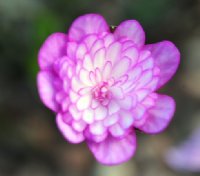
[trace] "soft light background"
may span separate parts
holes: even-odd
[[[200,174],[191,172],[179,171],[175,171],[168,166],[165,160],[166,154],[171,147],[178,146],[189,137],[193,130],[200,127],[200,0],[56,0],[0,0],[0,176],[104,176],[106,175],[113,176],[194,176]],[[160,92],[164,92],[174,97],[177,103],[177,110],[174,118],[168,129],[161,134],[153,136],[142,134],[138,132],[138,148],[135,157],[130,161],[118,167],[108,167],[102,166],[95,161],[85,144],[77,145],[66,143],[56,128],[54,114],[49,111],[40,101],[37,93],[35,77],[38,69],[37,64],[37,52],[42,43],[48,35],[54,32],[66,32],[72,21],[79,15],[92,12],[102,14],[110,25],[116,25],[126,19],[136,19],[140,21],[144,28],[147,38],[147,43],[157,42],[167,39],[175,43],[180,50],[182,55],[180,67],[176,75]],[[200,158],[200,147],[198,153]]]

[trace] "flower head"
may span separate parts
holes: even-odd
[[[110,32],[109,27],[101,15],[94,14],[87,14],[76,19],[71,26],[67,34],[61,33],[55,33],[48,37],[42,46],[39,52],[39,61],[40,71],[37,78],[38,88],[40,96],[44,104],[56,113],[56,121],[58,128],[69,142],[74,143],[78,143],[86,141],[90,149],[98,161],[104,164],[111,165],[118,164],[127,160],[134,155],[136,144],[135,128],[139,129],[147,133],[157,133],[165,129],[173,116],[175,109],[175,102],[171,97],[155,93],[155,91],[166,83],[173,75],[178,67],[180,56],[179,52],[173,43],[166,41],[154,44],[145,45],[145,35],[143,30],[139,23],[135,20],[124,21],[116,28],[114,32]]]

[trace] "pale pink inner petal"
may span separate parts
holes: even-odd
[[[74,106],[76,105],[70,105],[69,110],[70,113],[75,120],[80,120],[81,118],[81,112],[77,110],[78,109]]]
[[[95,71],[95,78],[97,83],[101,83],[102,79],[102,76],[100,71],[99,68],[96,68]]]
[[[79,78],[82,83],[88,86],[92,86],[93,84],[90,79],[89,76],[89,72],[87,70],[83,69],[81,69],[79,74]]]
[[[115,124],[109,128],[109,131],[113,137],[120,137],[124,135],[125,134],[125,130],[117,123],[118,124]]]
[[[148,89],[139,89],[141,90],[137,90],[135,94],[136,94],[138,102],[142,101],[150,92],[150,90]]]
[[[92,47],[91,46],[90,53],[91,57],[94,57],[95,53],[100,49],[104,47],[104,45],[103,40],[99,39],[100,40],[96,40]]]
[[[136,119],[137,120],[143,118],[141,117],[145,114],[145,110],[146,110],[144,106],[140,104],[138,104],[134,109],[133,111],[132,109],[132,113],[134,117],[134,119]]]
[[[94,68],[99,68],[101,70],[103,66],[105,58],[105,48],[102,48],[95,53],[93,63],[94,61]]]
[[[83,59],[85,54],[86,54],[87,50],[86,46],[84,46],[86,45],[82,43],[80,44],[79,44],[76,50],[76,59]]]
[[[141,62],[140,63],[141,66],[143,70],[152,69],[154,66],[154,62],[152,57],[150,57],[145,60]]]
[[[119,99],[123,99],[124,98],[124,94],[122,88],[114,86],[110,88],[110,90],[114,98]]]
[[[81,121],[73,121],[72,125],[74,129],[78,132],[83,132],[87,125],[86,124],[84,121],[80,120]]]
[[[88,49],[90,49],[94,43],[98,38],[97,35],[91,34],[92,35],[88,35],[84,40],[84,44],[85,43]]]
[[[149,57],[151,56],[151,52],[147,50],[144,50],[140,51],[140,54],[138,62],[141,62],[145,60]]]
[[[133,104],[135,97],[127,96],[123,99],[122,100],[118,100],[118,104],[119,104],[121,108],[128,110],[132,108],[133,106],[134,108],[134,104]]]
[[[106,127],[110,126],[118,122],[119,117],[117,113],[116,114],[107,116],[104,120],[103,122]]]
[[[111,62],[107,61],[105,64],[103,71],[103,79],[105,80],[109,78],[111,74],[112,64]]]
[[[90,71],[89,76],[91,82],[95,85],[96,83],[96,77],[94,72],[92,71]]]
[[[123,42],[122,49],[123,51],[131,47],[135,47],[135,43],[134,45],[133,41],[129,40],[125,40],[127,41]]]
[[[113,34],[107,34],[105,38],[104,39],[104,46],[107,48],[110,44],[114,42],[114,38]]]
[[[123,50],[122,56],[123,54],[123,57],[127,57],[131,59],[131,66],[133,66],[137,63],[138,57],[139,53],[138,55],[138,50],[134,47],[129,47],[131,48],[127,48],[124,52]]]
[[[91,58],[89,54],[86,54],[84,58],[83,65],[84,68],[88,71],[92,71],[93,69],[93,64]]]
[[[114,78],[118,78],[122,76],[127,73],[128,70],[130,66],[131,62],[132,61],[128,58],[122,58],[122,60],[115,65],[112,71],[112,75]]]
[[[110,60],[113,65],[119,57],[120,59],[121,53],[121,44],[119,42],[115,42],[111,44],[108,48],[106,54],[106,58],[109,62]]]
[[[133,116],[135,115],[128,111],[120,111],[120,121],[119,122],[123,129],[127,129],[132,125],[134,121],[134,117]]]
[[[91,133],[95,135],[102,135],[106,130],[107,129],[103,126],[102,122],[96,122],[92,123],[89,127]]]
[[[95,110],[95,120],[104,120],[102,119],[106,118],[107,114],[107,108],[106,107],[99,105],[101,106],[98,106]]]
[[[86,87],[85,86],[78,78],[74,76],[71,81],[71,86],[74,91],[77,92],[82,88]]]
[[[82,115],[83,120],[87,123],[90,124],[94,122],[94,111],[93,110],[89,108],[89,109],[84,110],[83,114]]]
[[[72,90],[69,91],[69,96],[72,103],[76,102],[78,100],[79,96],[78,94],[77,94]]]
[[[135,89],[138,89],[143,87],[152,80],[153,76],[152,70],[147,70],[143,72],[140,78],[137,82],[137,85]]]
[[[91,108],[95,109],[99,106],[99,102],[95,99],[93,97],[92,101]]]
[[[90,94],[88,93],[90,93],[92,88],[90,87],[86,87],[81,89],[78,91],[79,96],[80,95]]]
[[[92,97],[91,96],[90,94],[86,94],[86,95],[81,96],[77,102],[77,105],[76,103],[78,110],[82,110],[86,109],[90,106]]]
[[[115,101],[111,100],[108,106],[108,111],[110,116],[111,115],[119,111],[120,107]]]

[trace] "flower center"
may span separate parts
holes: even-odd
[[[108,84],[105,82],[101,83],[101,84],[96,86],[94,89],[93,94],[94,98],[100,102],[102,102],[107,99],[109,98],[109,93]]]

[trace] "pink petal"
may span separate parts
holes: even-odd
[[[70,142],[73,143],[79,143],[83,141],[84,141],[84,137],[82,133],[75,132],[69,125],[64,122],[61,114],[58,114],[56,118],[56,121],[58,128],[66,139]]]
[[[95,14],[87,14],[82,16],[81,16],[76,19],[71,26],[69,32],[69,39],[73,41],[78,41],[78,42],[83,39],[86,35],[91,34],[101,34],[101,33],[109,31],[109,28],[103,17],[99,15]]]
[[[55,61],[57,59],[61,57],[65,54],[66,54],[66,48],[65,48],[67,44],[67,35],[66,35],[63,33],[55,33],[51,35],[46,39],[46,40],[42,46],[40,50],[38,55],[38,59],[39,65],[41,69],[50,69]]]
[[[107,165],[116,165],[126,161],[130,159],[134,154],[136,147],[136,137],[134,131],[132,131],[132,132],[123,138],[119,139],[120,138],[115,138],[111,136],[109,136],[103,141],[98,143],[90,141],[88,141],[88,145],[90,149],[94,155],[97,160],[101,163]]]
[[[168,96],[164,95],[158,95],[157,99],[155,101],[155,105],[146,112],[147,118],[145,123],[141,126],[138,128],[147,133],[158,133],[164,130],[167,126],[171,120],[174,114],[175,108],[175,104],[174,99]]]
[[[55,77],[51,72],[45,71],[41,71],[37,76],[37,84],[40,97],[43,102],[46,106],[54,111],[57,111],[58,109],[58,105],[56,101],[55,100],[55,95],[56,91],[54,86],[53,83],[54,79],[55,81]]]
[[[154,59],[155,64],[160,68],[160,79],[158,83],[158,88],[165,84],[175,73],[178,67],[180,60],[180,55],[179,51],[173,43],[169,41],[165,41],[154,44],[151,44],[144,47],[148,50],[151,51],[152,56]]]
[[[75,54],[76,54],[77,44],[76,42],[68,42],[66,48],[67,46],[66,50],[67,52],[67,56],[73,60],[76,59]]]
[[[116,39],[119,39],[123,37],[127,37],[128,39],[133,41],[138,47],[142,47],[144,45],[145,41],[145,34],[140,24],[135,20],[128,20],[123,22],[116,28],[116,29],[114,33],[114,37],[115,35]]]

